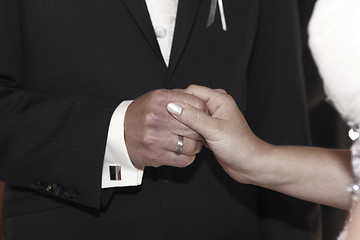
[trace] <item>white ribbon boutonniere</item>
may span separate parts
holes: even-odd
[[[207,24],[207,27],[211,26],[214,23],[217,6],[218,5],[219,5],[219,9],[221,18],[222,28],[225,31],[227,31],[227,27],[226,22],[223,5],[223,1],[221,0],[211,0],[211,4],[210,9],[209,16]]]

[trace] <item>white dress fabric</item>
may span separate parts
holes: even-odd
[[[309,43],[312,53],[324,82],[324,86],[327,96],[333,103],[336,108],[344,118],[351,120],[359,124],[360,122],[360,0],[317,0],[309,26]]]
[[[352,124],[360,126],[360,0],[317,0],[308,28],[309,34],[309,45],[321,76],[323,80],[324,88],[328,98],[345,120]],[[347,230],[343,230],[337,240],[345,240],[347,236]]]

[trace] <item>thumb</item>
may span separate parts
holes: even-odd
[[[200,109],[194,107],[188,104],[182,102],[180,103],[170,103],[167,105],[167,109],[171,115],[175,118],[180,122],[189,127],[203,136],[206,140],[210,140],[211,136],[213,136],[217,129],[218,124],[216,123],[217,119],[213,118],[204,112]]]

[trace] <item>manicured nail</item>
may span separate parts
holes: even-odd
[[[169,103],[167,106],[168,111],[173,114],[177,116],[181,116],[180,115],[182,111],[182,107],[181,107],[178,105],[173,103]]]

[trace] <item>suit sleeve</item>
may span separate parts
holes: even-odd
[[[22,73],[21,52],[21,38],[16,1],[0,0],[0,179],[10,184],[26,188],[95,208],[99,208],[109,196],[108,191],[105,198],[101,189],[101,176],[108,128],[112,113],[120,102],[83,95],[63,96],[51,96],[22,90],[22,83],[26,76]]]

